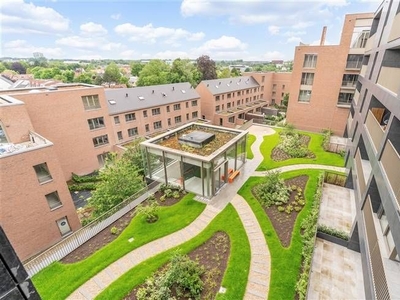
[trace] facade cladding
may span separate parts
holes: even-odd
[[[363,63],[357,85],[357,92],[351,106],[344,135],[351,141],[346,158],[346,166],[349,170],[347,185],[354,188],[356,200],[357,214],[351,237],[351,241],[359,244],[362,257],[365,289],[367,299],[400,299],[400,293],[400,178],[400,45],[400,5],[398,0],[391,0],[383,2],[376,12],[373,20],[369,38],[366,45]]]
[[[348,14],[345,18],[339,45],[325,45],[326,27],[322,33],[320,44],[316,46],[304,45],[296,46],[295,51],[291,85],[290,90],[290,99],[287,112],[287,122],[293,124],[298,128],[304,130],[319,132],[323,129],[330,129],[337,135],[343,136],[347,117],[352,99],[357,93],[356,88],[357,78],[362,68],[362,59],[370,32],[373,16],[372,12],[363,14]]]

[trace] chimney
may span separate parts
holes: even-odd
[[[324,26],[322,32],[320,43],[320,46],[323,46],[325,43],[326,36],[327,26]]]

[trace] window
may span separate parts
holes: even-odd
[[[253,101],[255,101],[256,100],[256,96],[253,96]]]
[[[262,86],[261,89],[262,93],[264,90],[264,86]]]
[[[231,102],[227,103],[227,109],[231,108],[231,103],[229,103]]]
[[[130,128],[127,130],[129,138],[130,137],[132,137],[138,135],[138,128],[136,127],[132,128]]]
[[[305,68],[314,68],[316,67],[317,59],[317,55],[315,54],[305,54],[305,56],[303,66]]]
[[[4,131],[1,123],[0,125],[0,143],[8,143],[8,140],[6,135],[5,130]]]
[[[192,103],[192,107],[198,106],[197,105],[197,100],[193,100]]]
[[[158,129],[162,128],[162,124],[161,121],[157,121],[153,123],[154,128],[155,130]]]
[[[85,111],[86,110],[96,109],[101,107],[99,101],[98,95],[90,95],[86,96],[82,96],[82,100],[84,107]]]
[[[227,95],[227,99],[230,99],[231,97],[231,93],[228,93]]]
[[[314,73],[302,73],[301,85],[313,85],[314,75]]]
[[[147,118],[148,117],[147,110],[144,110],[143,113],[143,117]]]
[[[56,221],[57,225],[62,236],[63,236],[71,232],[71,229],[69,225],[67,217],[64,217]]]
[[[241,94],[241,92],[239,90],[237,93],[237,96],[240,96]]]
[[[51,210],[62,206],[62,202],[60,201],[59,196],[57,191],[56,191],[49,194],[45,195],[46,199]]]
[[[234,123],[235,121],[235,117],[233,116],[231,118],[230,116],[228,120],[230,123]]]
[[[168,105],[166,108],[167,113],[168,112],[170,112],[170,107]]]
[[[96,129],[100,128],[105,127],[104,120],[104,118],[102,117],[97,117],[99,118],[87,119],[90,130]]]
[[[244,102],[248,103],[248,99],[250,98],[246,98],[246,101]]]
[[[254,88],[253,91],[255,94],[257,92],[257,88]]]
[[[349,54],[347,58],[346,68],[349,69],[361,69],[362,65],[363,57],[363,55],[353,54]]]
[[[299,95],[298,101],[301,102],[309,102],[310,100],[311,94],[311,90],[300,90]]]
[[[263,99],[263,94],[262,95],[261,93],[260,98]]]
[[[196,111],[194,112],[192,112],[192,118],[198,118],[198,112]]]
[[[216,101],[219,101],[220,100],[220,96],[218,94],[215,98]]]
[[[224,110],[224,104],[222,104],[222,110]]]
[[[180,104],[174,104],[174,106],[173,106],[175,111],[178,110],[180,110],[181,109]]]
[[[284,97],[284,92],[282,92],[281,95],[281,97]]]
[[[114,119],[114,123],[116,124],[120,124],[120,121],[119,116],[115,116]]]
[[[153,109],[152,110],[152,115],[155,116],[153,115],[158,115],[162,112],[160,112],[160,108],[155,108]]]
[[[262,82],[265,82],[265,76],[262,76]]]
[[[186,116],[186,120],[189,120],[189,113],[187,113]]]
[[[149,126],[149,124],[146,124],[145,127],[145,131],[148,132],[150,131]]]
[[[125,117],[126,122],[128,122],[136,120],[135,113],[128,113],[130,114],[126,114]]]
[[[171,118],[168,118],[167,123],[168,121],[168,126],[171,126]]]
[[[285,85],[282,85],[282,90],[284,90],[285,89]]]
[[[224,100],[224,95],[222,95],[222,100]]]
[[[351,44],[351,48],[365,48],[366,46],[366,44],[370,34],[370,28],[368,27],[355,27],[353,33]]]
[[[186,108],[189,108],[189,102],[186,102]]]
[[[275,90],[276,88],[276,84],[273,84],[272,90]]]
[[[52,177],[49,171],[46,163],[41,163],[43,164],[36,165],[33,167],[36,173],[39,183],[43,183],[52,180]]]
[[[242,113],[238,115],[239,120],[240,119],[244,119],[245,118],[245,114],[243,113]]]
[[[95,147],[96,147],[108,144],[109,143],[108,139],[108,135],[104,135],[100,136],[93,138],[93,143]]]
[[[246,94],[250,94],[248,93],[250,92],[248,88],[246,91]]]
[[[175,119],[175,124],[180,123],[182,122],[181,117],[182,116],[176,116]]]
[[[104,152],[98,155],[97,156],[98,161],[99,165],[100,169],[101,168],[105,165],[107,157],[108,157],[109,153],[110,152]]]
[[[342,82],[342,86],[345,87],[355,87],[357,83],[358,79],[358,75],[354,74],[344,74],[343,77]]]
[[[339,95],[338,100],[338,104],[341,105],[350,105],[353,99],[354,93],[348,93],[340,92]]]
[[[218,112],[220,111],[220,107],[218,104],[215,108],[215,111]]]
[[[123,136],[122,131],[118,131],[117,134],[118,140],[123,140]]]
[[[237,100],[237,106],[241,105],[240,104],[240,100]]]

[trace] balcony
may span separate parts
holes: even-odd
[[[367,65],[362,65],[360,72],[360,75],[364,77],[365,77],[366,71],[367,69]]]
[[[353,119],[350,113],[347,121],[347,131],[349,134],[352,127]]]
[[[400,86],[400,80],[399,82],[400,74],[400,68],[394,67],[386,67],[382,66],[379,75],[377,83],[382,86],[394,93],[396,94],[399,92]]]
[[[359,97],[359,93],[358,90],[356,90],[353,97],[354,106],[357,106],[358,104]]]
[[[346,69],[354,70],[358,70],[361,69],[362,65],[362,61],[361,60],[359,61],[347,61],[346,65]]]
[[[399,174],[400,166],[400,158],[399,154],[394,147],[390,140],[388,140],[382,154],[381,161],[384,171],[396,198],[397,202],[400,208],[400,178]]]
[[[357,81],[342,81],[342,83],[341,88],[344,89],[355,89]]]
[[[28,135],[30,139],[25,142],[17,143],[18,144],[12,143],[7,143],[1,144],[0,149],[0,159],[6,157],[13,155],[17,155],[26,152],[53,145],[53,143],[39,135],[39,134],[30,131]]]
[[[372,46],[374,42],[375,36],[375,34],[371,35],[373,36],[370,36],[366,44],[365,48],[365,52],[366,52],[372,49]]]
[[[360,195],[361,195],[360,199],[363,199],[362,195],[365,193],[366,188],[366,184],[370,176],[372,169],[372,168],[369,161],[361,158],[360,150],[358,148],[355,158],[355,166],[358,178],[359,190]]]
[[[383,128],[375,117],[371,110],[369,110],[368,113],[365,125],[366,125],[368,132],[375,147],[375,149],[377,152],[379,148],[384,134],[384,130]]]
[[[396,39],[400,38],[400,13],[397,13],[392,24],[392,27],[389,36],[388,40],[391,41],[395,40]]]

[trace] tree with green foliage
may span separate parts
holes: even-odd
[[[196,87],[200,81],[201,79],[201,75],[200,73],[193,63],[188,59],[181,59],[179,58],[174,60],[170,71],[169,82],[171,83],[186,82],[190,82],[192,86]]]
[[[19,62],[15,62],[11,63],[10,68],[10,70],[12,70],[18,73],[19,74],[26,74],[27,67],[22,63],[18,61]]]
[[[131,68],[131,75],[135,76],[139,76],[139,74],[144,67],[144,66],[145,65],[140,62],[132,62],[130,66]]]
[[[246,72],[250,72],[253,70],[249,67],[248,67],[243,71]]]
[[[99,175],[100,179],[96,189],[93,193],[91,198],[88,203],[94,207],[94,216],[98,216],[104,213],[123,201],[145,187],[143,179],[139,172],[139,168],[125,155],[118,157],[116,153],[112,153],[106,160],[105,167],[101,170]]]
[[[120,71],[117,65],[113,62],[107,66],[103,75],[103,80],[104,82],[109,84],[109,85],[113,83],[120,83],[121,76],[122,76]]]
[[[76,77],[75,77],[73,81],[76,82],[80,83],[93,84],[93,80],[94,74],[87,72],[83,73],[82,73]]]
[[[220,78],[230,78],[231,76],[231,70],[230,72],[229,68],[223,68],[222,70],[218,70],[217,73],[217,77]]]
[[[241,74],[240,69],[234,68],[232,68],[231,72],[230,70],[231,76],[232,77],[236,77],[241,76]]]
[[[216,66],[215,61],[213,61],[210,57],[206,55],[203,55],[196,59],[196,65],[198,69],[202,76],[201,79],[204,80],[217,79]]]
[[[285,94],[282,100],[282,105],[286,106],[287,108],[289,99],[289,93],[285,93]]]
[[[163,60],[155,59],[146,64],[143,68],[139,75],[138,81],[136,83],[137,86],[147,86],[154,85],[165,84],[169,83],[170,68]]]

